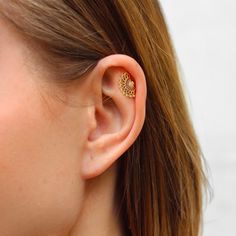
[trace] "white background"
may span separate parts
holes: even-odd
[[[182,76],[189,101],[189,107],[194,125],[196,131],[209,167],[209,177],[214,193],[213,199],[205,208],[204,227],[203,236],[236,236],[236,123],[236,26],[236,0],[200,0],[196,1],[190,0],[161,0],[161,2],[167,22],[181,66],[182,72]]]

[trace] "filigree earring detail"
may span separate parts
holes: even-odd
[[[131,80],[130,75],[126,72],[124,72],[121,76],[120,80],[119,81],[119,87],[123,95],[124,95],[131,98],[134,97],[135,97],[135,84],[133,80]]]

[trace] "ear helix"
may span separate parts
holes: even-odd
[[[119,80],[119,86],[120,90],[122,93],[124,95],[131,98],[135,97],[135,92],[136,94],[135,88],[135,84],[133,80],[131,80],[130,76],[127,72],[123,72],[125,73],[122,73],[121,78]]]

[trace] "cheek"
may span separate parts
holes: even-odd
[[[54,232],[71,227],[75,220],[80,207],[83,184],[80,180],[78,150],[74,150],[70,147],[69,140],[62,136],[62,131],[58,132],[58,127],[50,123],[41,116],[41,107],[34,101],[30,104],[25,105],[25,100],[21,103],[15,104],[8,103],[7,107],[1,107],[0,118],[0,218],[0,235],[5,235],[4,230],[14,230],[14,226],[18,230],[17,225],[22,225],[22,235],[27,235],[26,232],[37,231],[43,234],[50,231]],[[17,235],[21,235],[19,231]]]
[[[25,55],[27,51],[22,41],[6,27],[7,23],[0,20],[0,38],[1,42],[0,49],[0,235],[8,236],[11,235],[26,236],[30,235],[60,235],[56,233],[63,229],[69,228],[75,219],[80,207],[80,202],[82,198],[83,183],[80,179],[79,169],[80,163],[79,158],[81,154],[79,148],[72,147],[71,134],[65,127],[64,129],[55,122],[50,122],[45,115],[45,106],[42,102],[34,82],[38,79],[38,74],[28,68],[25,64],[31,56],[26,60]]]

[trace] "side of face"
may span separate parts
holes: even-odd
[[[134,142],[140,133],[145,120],[146,85],[145,76],[142,69],[134,59],[126,55],[118,54],[111,55],[101,59],[91,73],[82,81],[78,80],[66,87],[62,88],[44,79],[51,73],[36,65],[33,52],[28,53],[25,43],[9,23],[0,18],[0,125],[0,235],[9,236],[55,235],[60,236],[67,235],[73,225],[79,225],[81,213],[85,208],[86,184],[92,179],[99,177],[111,167]],[[123,95],[119,88],[118,82],[123,72],[128,72],[135,84],[136,94],[135,98],[129,98]],[[92,202],[97,193],[96,188],[90,198]],[[104,102],[103,97],[109,97],[109,102]],[[55,98],[59,95],[65,102]],[[87,207],[86,211],[89,219],[89,211]],[[108,178],[112,187],[113,182]]]
[[[1,19],[0,21],[0,125],[0,235],[10,236],[11,235],[36,235],[31,232],[37,232],[42,236],[46,232],[62,232],[68,230],[78,214],[83,190],[83,181],[81,181],[79,170],[80,162],[81,148],[83,144],[83,127],[86,127],[86,117],[83,116],[84,112],[76,110],[77,115],[77,119],[70,119],[74,115],[75,109],[65,105],[61,102],[51,99],[47,100],[48,104],[54,113],[53,120],[50,114],[48,108],[42,98],[37,82],[43,74],[32,73],[32,70],[27,67],[25,55],[26,49],[23,42],[19,38],[8,23]]]

